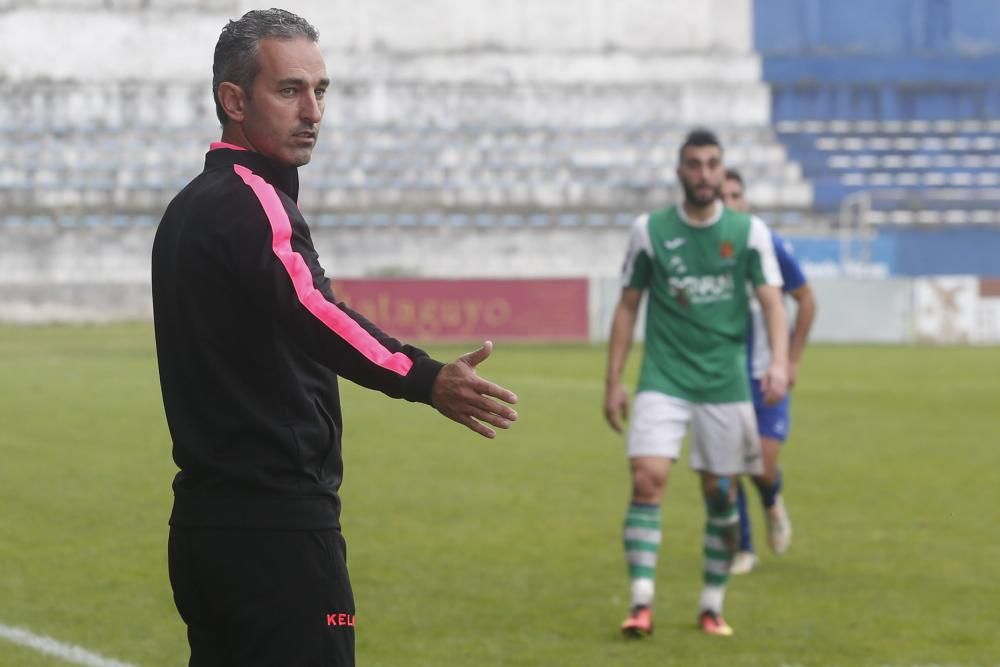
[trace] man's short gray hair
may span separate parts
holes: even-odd
[[[223,28],[215,49],[213,68],[213,92],[217,116],[222,125],[226,125],[228,118],[219,100],[218,92],[221,82],[231,82],[240,86],[249,99],[256,76],[260,69],[258,61],[259,41],[265,38],[285,39],[306,38],[314,42],[318,41],[319,34],[315,27],[301,17],[282,9],[251,10],[237,20],[231,21]]]

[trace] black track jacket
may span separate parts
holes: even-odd
[[[156,232],[152,255],[152,288],[156,345],[164,406],[179,472],[175,479],[171,525],[305,529],[339,528],[340,498],[343,467],[341,448],[342,419],[337,382],[338,375],[396,398],[430,404],[431,386],[442,365],[420,350],[399,342],[335,299],[297,204],[298,170],[278,165],[262,155],[216,142],[206,156],[205,170],[171,201]]]

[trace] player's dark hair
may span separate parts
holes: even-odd
[[[729,180],[734,181],[740,184],[740,186],[744,186],[744,181],[742,175],[737,169],[729,168],[725,172],[725,180]]]
[[[722,153],[722,147],[716,135],[709,130],[702,128],[698,128],[690,132],[687,136],[678,153],[678,163],[683,162],[683,155],[686,148],[691,147],[716,146]]]
[[[317,43],[319,35],[318,31],[304,19],[290,12],[280,9],[250,10],[237,20],[228,22],[221,32],[214,54],[212,87],[217,117],[223,126],[227,124],[228,118],[220,102],[218,95],[219,85],[223,82],[231,82],[240,86],[249,99],[253,85],[260,68],[258,62],[259,42],[266,37],[287,40],[303,37]]]

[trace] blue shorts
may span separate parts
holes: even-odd
[[[790,425],[790,395],[786,395],[782,401],[774,405],[766,405],[764,399],[759,380],[751,378],[751,385],[753,400],[758,426],[758,432],[761,437],[773,438],[782,443],[786,441]]]

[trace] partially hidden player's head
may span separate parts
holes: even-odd
[[[721,191],[721,198],[725,206],[731,209],[738,211],[745,212],[749,211],[749,206],[745,197],[745,188],[742,176],[738,170],[734,169],[727,169]]]
[[[707,207],[719,198],[724,176],[721,145],[714,133],[705,129],[696,129],[689,133],[680,149],[677,176],[683,187],[686,202],[700,208]]]
[[[221,33],[215,49],[213,68],[213,89],[217,115],[223,127],[223,140],[260,153],[286,166],[300,166],[309,162],[318,137],[319,127],[325,108],[324,96],[329,83],[325,63],[318,45],[318,31],[303,18],[282,9],[252,10],[236,21],[230,21]]]

